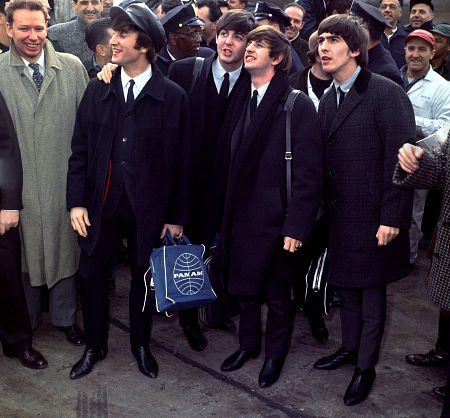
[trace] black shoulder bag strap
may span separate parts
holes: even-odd
[[[195,84],[202,70],[204,62],[204,58],[202,57],[196,57],[193,70],[193,76],[191,84],[189,93],[191,94],[193,90]]]
[[[292,162],[291,139],[291,116],[293,107],[296,99],[300,91],[294,89],[290,91],[290,92],[286,100],[284,108],[286,112],[286,149],[285,153],[286,167],[287,195],[287,201],[289,202],[292,196]]]

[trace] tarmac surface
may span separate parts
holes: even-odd
[[[81,357],[84,348],[70,345],[63,334],[48,323],[48,315],[44,315],[44,322],[34,334],[34,346],[48,359],[49,367],[43,370],[33,370],[22,367],[18,361],[0,355],[0,417],[260,417],[439,417],[443,403],[431,394],[432,387],[445,385],[446,367],[419,367],[406,364],[405,355],[409,353],[425,353],[434,346],[437,335],[438,308],[429,302],[425,295],[424,281],[429,262],[421,255],[409,277],[388,286],[388,314],[380,360],[376,368],[377,377],[369,397],[362,404],[350,407],[344,406],[343,395],[353,373],[353,366],[348,365],[334,371],[319,371],[312,368],[316,360],[335,351],[340,345],[340,325],[338,308],[333,308],[329,316],[325,318],[330,333],[329,342],[322,344],[313,339],[306,319],[302,313],[296,314],[291,347],[279,380],[273,387],[260,389],[257,382],[259,372],[264,360],[264,355],[245,364],[241,370],[224,374],[219,369],[223,360],[238,348],[238,334],[202,327],[209,343],[205,351],[198,353],[190,349],[176,318],[154,317],[151,349],[159,365],[158,379],[149,379],[139,372],[129,346],[128,302],[129,274],[127,267],[118,269],[116,276],[116,292],[111,305],[108,357],[96,365],[92,373],[75,381],[68,379],[71,366]],[[80,311],[77,322],[82,323]]]

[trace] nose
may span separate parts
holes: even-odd
[[[28,37],[33,40],[36,40],[37,38],[37,31],[36,33],[35,29],[31,28],[29,32],[29,36]]]
[[[109,43],[111,44],[109,45],[115,45],[117,42],[117,36],[118,36],[116,32],[115,32],[111,38]]]

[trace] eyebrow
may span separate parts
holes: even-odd
[[[318,38],[318,40],[322,40],[335,39],[342,39],[340,35],[334,35],[324,36],[320,35]]]

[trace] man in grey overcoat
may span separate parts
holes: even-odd
[[[443,200],[435,248],[433,252],[432,264],[427,289],[429,299],[443,310],[450,311],[450,182],[450,134],[443,146],[432,153],[425,152],[418,147],[408,144],[403,145],[398,154],[399,161],[394,174],[394,183],[405,188],[438,189],[444,189]],[[447,379],[447,386],[443,410],[441,417],[450,417],[450,393],[448,389],[450,384],[450,363]]]
[[[12,118],[18,138],[23,168],[23,209],[21,213],[20,231],[22,240],[22,269],[29,313],[33,330],[42,322],[40,297],[43,285],[49,288],[49,310],[51,323],[65,331],[69,341],[75,344],[83,344],[83,335],[75,325],[76,313],[76,288],[75,275],[78,265],[79,251],[66,208],[66,179],[71,140],[78,106],[87,84],[88,76],[79,59],[71,55],[55,52],[50,42],[46,40],[46,12],[39,0],[11,0],[6,9],[8,35],[12,38],[10,51],[0,55],[0,89]]]
[[[362,402],[368,395],[375,379],[375,368],[379,355],[386,315],[386,283],[405,277],[409,271],[409,244],[408,233],[411,217],[412,193],[392,185],[392,176],[396,162],[397,150],[401,144],[415,140],[415,128],[413,108],[404,90],[394,82],[367,70],[367,33],[353,17],[332,16],[319,25],[319,53],[324,71],[333,75],[333,85],[322,97],[319,106],[319,116],[326,157],[326,199],[330,216],[328,254],[329,258],[328,283],[338,288],[343,300],[341,311],[342,346],[338,351],[317,361],[313,367],[323,370],[333,370],[347,363],[356,364],[355,372],[344,396],[345,405],[352,405]]]

